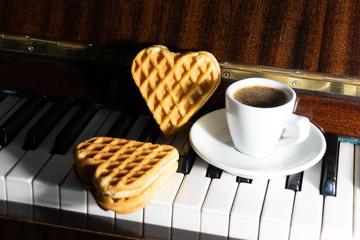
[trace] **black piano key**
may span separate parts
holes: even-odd
[[[7,146],[11,141],[21,130],[29,121],[35,114],[41,108],[45,102],[45,95],[35,95],[30,98],[11,116],[3,124],[0,128],[0,145],[3,147]]]
[[[65,154],[69,149],[76,139],[92,118],[95,114],[97,110],[96,109],[96,105],[93,103],[88,103],[83,105],[73,117],[60,132],[56,137],[54,145],[51,151],[52,154]]]
[[[236,182],[241,183],[246,183],[251,184],[252,183],[252,179],[241,177],[238,176],[236,179]]]
[[[66,98],[62,98],[57,100],[54,104],[39,120],[26,134],[23,146],[23,150],[35,150],[44,139],[46,136],[54,127],[70,107],[72,102]]]
[[[208,168],[206,173],[206,177],[213,178],[211,179],[215,178],[219,179],[221,177],[222,171],[222,170],[210,164],[209,163]]]
[[[160,133],[160,129],[155,121],[153,119],[149,121],[145,127],[145,128],[141,134],[138,140],[138,141],[155,143],[156,138],[157,138]]]
[[[303,172],[299,172],[299,173],[292,174],[287,176],[286,183],[286,184],[285,188],[291,190],[296,191],[294,192],[301,191],[301,188],[303,176]]]
[[[325,154],[323,158],[322,167],[321,179],[320,188],[320,193],[325,196],[336,196],[336,181],[337,177],[338,157],[338,151],[339,145],[338,136],[334,134],[328,134],[326,138],[327,144],[327,148]]]
[[[185,174],[189,174],[191,170],[197,156],[196,152],[190,147],[187,152],[186,156],[182,156],[180,153],[180,157],[178,163],[178,168],[177,172],[179,172]]]
[[[5,90],[0,90],[0,102],[4,100],[6,96],[5,92],[3,91]]]
[[[136,121],[137,115],[137,114],[132,113],[122,112],[111,128],[107,134],[107,136],[117,138],[125,138],[131,127],[134,123]]]

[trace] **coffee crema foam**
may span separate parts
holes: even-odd
[[[290,100],[290,96],[283,90],[271,87],[259,86],[253,86],[249,87],[242,88],[236,91],[233,96],[236,100],[244,104],[251,106],[265,108],[275,107],[280,106],[286,103]]]

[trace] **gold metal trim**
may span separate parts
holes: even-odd
[[[285,84],[295,89],[333,94],[343,96],[360,97],[360,78],[330,74],[323,74],[321,73],[281,68],[226,62],[220,62],[222,76],[222,80],[230,82],[251,77],[261,77],[276,80]],[[37,38],[21,35],[4,33],[0,33],[0,51],[11,52],[64,59],[74,61],[86,61],[127,66],[130,66],[135,53],[129,53],[128,49],[116,49],[98,45],[88,44],[66,41]]]
[[[15,34],[0,33],[0,51],[10,52],[57,58],[75,61],[83,61],[96,62],[110,64],[130,65],[132,61],[132,57],[125,51],[121,52],[118,48],[115,52],[113,49],[108,49],[104,46],[80,43],[67,41],[36,38],[28,36],[17,35]]]
[[[344,96],[360,97],[360,78],[330,74],[325,74],[314,72],[279,68],[255,65],[239,64],[227,62],[220,62],[222,79],[230,82],[252,77],[259,77],[271,79],[281,82],[295,89],[319,92],[333,94]]]

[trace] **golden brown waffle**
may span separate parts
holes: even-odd
[[[121,198],[114,198],[110,196],[97,192],[95,197],[97,202],[99,206],[105,210],[111,210],[117,213],[122,214],[126,214],[134,212],[141,209],[145,207],[155,195],[168,180],[173,176],[176,171],[178,165],[177,162],[172,162],[166,171],[165,171],[151,184],[140,194],[131,197]]]
[[[177,163],[179,156],[177,151],[174,147],[167,145],[161,145],[130,140],[105,137],[95,137],[79,144],[74,152],[76,167],[76,171],[81,180],[87,184],[92,183],[88,180],[92,178],[92,182],[94,186],[101,194],[105,194],[115,198],[129,197],[140,194],[145,189],[153,182],[175,162]]]
[[[202,51],[200,52],[175,53],[168,50],[165,46],[155,45],[144,49],[137,54],[133,61],[131,69],[133,78],[161,130],[166,137],[174,135],[207,101],[214,92],[220,83],[221,77],[220,68],[216,59],[211,53]]]
[[[123,144],[128,140],[120,139],[116,139],[105,137],[99,137],[97,138],[93,138],[79,144],[75,150],[74,149],[75,167],[77,175],[82,181],[88,185],[92,185],[92,180],[93,174],[98,166],[103,163],[106,162],[113,153],[115,151]]]

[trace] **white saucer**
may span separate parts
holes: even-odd
[[[312,124],[309,137],[303,142],[278,148],[273,154],[266,158],[260,159],[250,157],[239,152],[234,148],[227,125],[225,109],[220,109],[205,115],[196,121],[191,128],[189,136],[191,144],[196,153],[206,161],[211,164],[232,174],[243,177],[255,179],[266,179],[279,177],[300,172],[305,170],[311,167],[321,160],[326,150],[326,141],[321,131]]]

